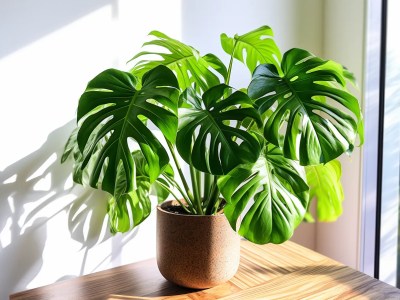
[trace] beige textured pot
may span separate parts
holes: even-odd
[[[240,257],[240,240],[238,235],[233,231],[224,215],[206,216],[200,216],[177,214],[168,212],[163,209],[174,201],[169,201],[157,207],[157,259],[158,267],[162,275],[168,280],[178,285],[191,288],[200,289],[208,288],[225,282],[234,276],[238,269]]]

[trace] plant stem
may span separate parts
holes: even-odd
[[[197,207],[196,208],[198,212],[198,214],[203,215],[203,212],[201,202],[201,198],[199,186],[198,177],[196,173],[199,173],[199,171],[195,169],[191,164],[190,167],[190,172],[192,183],[193,190],[194,194],[194,203]]]
[[[205,201],[210,197],[211,193],[211,183],[213,175],[209,173],[204,172],[204,180],[203,193],[203,197],[205,200]]]
[[[231,55],[229,64],[228,68],[227,75],[225,83],[227,85],[229,85],[231,73],[232,69],[234,56],[233,58],[233,56],[236,49],[236,40],[233,47],[232,55],[231,53]]]
[[[215,207],[219,197],[220,192],[218,187],[217,182],[218,177],[216,176],[214,176],[214,178],[212,190],[207,206],[206,210],[206,214],[213,214],[214,210],[214,206]]]
[[[202,197],[201,186],[202,188],[202,175],[201,177],[202,172],[197,170],[198,169],[195,169],[196,173],[195,171],[197,185],[199,198],[200,199],[200,203],[201,203],[203,198]]]
[[[253,126],[254,122],[255,124],[254,120],[251,120],[247,128],[245,129],[248,130]]]
[[[185,190],[188,197],[192,203],[194,202],[193,199],[194,199],[193,196],[192,192],[191,192],[180,165],[173,146],[168,140],[167,142],[168,146],[170,150],[172,156],[177,169],[181,180]]]
[[[178,183],[172,178],[164,175],[164,178],[172,185],[179,191],[186,203],[190,210],[193,214],[196,214],[196,211],[193,205],[193,204],[186,194],[182,189]],[[182,205],[179,199],[176,195],[172,193],[172,194],[178,202]]]
[[[203,194],[204,199],[203,208],[204,212],[206,212],[207,207],[211,198],[211,196],[213,192],[214,186],[212,182],[213,180],[213,175],[209,173],[204,173],[204,196]]]
[[[229,64],[227,73],[227,77],[225,83],[227,85],[229,85],[231,74],[232,69],[233,65],[234,55],[236,48],[236,40],[233,47],[232,55],[231,53],[231,55]],[[240,128],[241,124],[240,120],[239,122],[238,120],[235,127],[238,128],[236,129]],[[236,137],[234,137],[234,141],[236,141]]]
[[[189,209],[184,205],[183,204],[179,199],[175,193],[167,186],[161,182],[158,182],[159,184],[171,194],[173,195],[176,200],[177,200],[180,205],[186,212],[190,214],[191,213]]]

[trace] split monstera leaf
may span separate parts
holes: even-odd
[[[66,144],[63,162],[71,155],[74,159],[74,182],[104,190],[111,195],[108,205],[111,232],[125,232],[140,224],[151,212],[151,194],[161,202],[171,195],[179,201],[188,214],[215,214],[222,207],[232,227],[246,238],[256,243],[280,243],[290,238],[302,219],[313,220],[308,211],[311,198],[318,198],[317,213],[320,220],[334,220],[340,215],[343,196],[340,181],[341,169],[337,157],[352,151],[357,140],[363,143],[363,124],[359,101],[347,88],[347,82],[354,80],[352,74],[338,63],[321,59],[302,49],[291,49],[282,55],[274,41],[271,28],[263,26],[248,33],[231,37],[221,34],[221,46],[230,58],[227,66],[214,54],[201,55],[196,49],[157,31],[150,32],[151,40],[143,45],[143,50],[132,58],[133,68],[128,72],[113,69],[105,70],[90,81],[78,104],[77,127]],[[248,87],[236,89],[229,85],[234,59],[243,63],[252,74]],[[187,170],[190,174],[190,182],[184,174]]]

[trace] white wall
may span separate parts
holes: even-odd
[[[319,55],[328,53],[330,58],[339,59],[357,73],[359,66],[352,66],[358,55],[336,57],[334,45],[324,39],[321,25],[329,10],[319,0],[249,1],[179,1],[148,0],[144,1],[114,0],[68,1],[41,0],[3,0],[0,4],[0,79],[2,108],[0,122],[2,146],[0,150],[0,292],[0,299],[6,299],[9,293],[47,284],[60,280],[143,259],[154,255],[154,215],[136,231],[129,234],[110,237],[102,221],[106,211],[106,199],[100,192],[84,191],[79,187],[73,187],[69,174],[70,165],[59,165],[63,144],[73,126],[77,101],[88,80],[105,68],[114,67],[124,68],[126,62],[139,48],[150,30],[157,29],[197,47],[203,54],[214,51],[224,58],[219,46],[219,33],[224,32],[229,34],[242,33],[264,24],[270,25],[274,29],[278,45],[284,50],[294,47],[303,47]],[[239,67],[233,74],[232,84],[246,85],[248,73]],[[360,53],[349,44],[343,44],[342,52]],[[313,228],[301,237],[313,244]],[[357,11],[348,11],[352,16],[357,15],[361,1],[355,1]],[[318,231],[319,236],[324,236],[324,230],[338,231],[332,227]],[[326,239],[337,246],[343,239]],[[344,191],[352,190],[352,186],[347,186]],[[329,247],[321,249],[329,254]],[[331,52],[326,51],[328,46],[333,47]],[[358,194],[350,195],[357,200]],[[357,175],[355,171],[348,176]]]
[[[0,197],[0,299],[7,299],[9,293],[47,284],[63,279],[154,256],[155,242],[154,216],[138,230],[124,236],[118,235],[111,238],[102,221],[106,213],[106,199],[102,193],[85,192],[79,187],[73,187],[69,172],[72,164],[60,165],[60,158],[65,141],[73,127],[77,101],[88,80],[105,68],[114,67],[125,68],[125,63],[139,49],[150,29],[159,28],[171,35],[181,37],[181,1],[127,1],[99,0],[83,1],[25,0],[6,0],[0,2],[0,74],[1,98]]]
[[[271,1],[251,0],[246,2],[238,0],[205,0],[201,1],[183,1],[182,35],[185,41],[190,44],[197,47],[202,53],[214,52],[228,64],[227,56],[220,47],[219,39],[220,33],[225,33],[232,37],[235,33],[242,34],[263,25],[268,25],[273,29],[276,42],[281,49],[282,53],[294,47],[305,48],[317,55],[322,55],[322,31],[320,25],[322,21],[322,2],[317,0],[307,0],[303,1],[289,0]],[[234,63],[231,83],[235,86],[244,87],[248,85],[250,74],[240,63]]]

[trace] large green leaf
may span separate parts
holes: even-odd
[[[215,55],[209,54],[202,58],[199,52],[195,49],[158,31],[153,31],[148,34],[156,39],[144,43],[143,47],[148,47],[152,51],[143,51],[135,55],[131,60],[138,60],[131,71],[134,74],[139,77],[148,71],[159,65],[166,66],[175,72],[181,89],[183,90],[189,87],[194,83],[204,91],[211,87],[220,83],[218,76],[212,72],[213,67],[222,75],[226,74],[225,68],[219,59]],[[155,46],[159,51],[153,51]],[[154,55],[159,59],[153,60]]]
[[[340,181],[341,175],[341,166],[339,160],[334,160],[328,163],[312,166],[307,166],[306,169],[307,181],[310,188],[310,200],[314,200],[317,201],[317,220],[325,222],[335,221],[342,213],[342,204],[344,197],[342,186]]]
[[[285,157],[297,160],[303,165],[325,163],[354,148],[354,143],[358,132],[362,142],[362,117],[358,100],[351,94],[345,90],[345,78],[342,66],[331,61],[325,61],[302,49],[292,49],[285,53],[282,62],[283,77],[279,75],[274,65],[268,64],[260,65],[255,71],[248,90],[249,96],[255,99],[261,114],[271,108],[273,112],[265,124],[264,135],[268,141],[283,148]],[[327,101],[320,101],[320,97],[325,97]]]
[[[177,123],[177,82],[173,72],[163,66],[159,66],[145,74],[142,79],[142,88],[137,91],[135,87],[135,78],[132,74],[113,69],[106,70],[98,75],[91,81],[80,99],[78,109],[78,121],[82,119],[77,139],[80,150],[83,154],[82,169],[86,167],[89,161],[95,159],[93,155],[96,148],[101,147],[90,179],[90,186],[99,187],[117,197],[132,191],[136,190],[134,163],[128,143],[130,139],[134,140],[139,146],[149,166],[149,173],[150,183],[155,180],[168,163],[169,159],[166,151],[144,122],[143,116],[159,128],[168,141],[174,142],[176,137]],[[125,180],[116,180],[121,177]],[[100,105],[102,109],[97,109]]]
[[[187,93],[185,101],[192,107],[179,109],[179,128],[176,142],[177,148],[182,158],[199,170],[217,175],[218,174],[225,174],[239,164],[249,162],[255,162],[259,156],[260,150],[260,145],[255,135],[241,128],[235,128],[236,122],[230,121],[242,121],[247,117],[251,118],[257,122],[261,122],[260,117],[256,109],[252,107],[252,103],[248,96],[243,92],[237,91],[225,98],[224,95],[230,94],[230,87],[222,84],[212,88],[203,94],[201,99],[195,95]],[[247,105],[246,109],[240,106],[240,105]]]
[[[241,215],[245,213],[240,223],[239,234],[253,242],[261,244],[270,243],[282,243],[291,237],[294,230],[303,219],[308,203],[308,187],[306,183],[304,169],[295,162],[283,157],[280,149],[276,147],[270,148],[266,154],[261,156],[255,164],[244,164],[239,166],[226,175],[219,178],[218,185],[227,202],[224,212],[231,225],[235,230]]]
[[[137,150],[132,153],[132,157],[135,165],[136,183],[136,189],[127,193],[120,192],[122,193],[115,192],[115,196],[111,198],[108,204],[108,210],[110,229],[111,233],[122,232],[127,232],[145,220],[149,215],[151,211],[151,204],[150,195],[156,195],[158,202],[165,200],[168,197],[169,193],[162,185],[169,185],[159,177],[158,179],[152,183],[150,182],[149,171],[149,166],[142,152]],[[169,164],[162,172],[167,176],[173,176],[173,170]],[[118,186],[125,181],[123,174],[119,172],[120,176],[116,178],[116,186]]]
[[[233,38],[227,36],[225,33],[221,34],[221,45],[225,52],[234,57],[246,65],[252,74],[257,65],[267,63],[274,64],[278,66],[281,59],[281,55],[279,50],[273,39],[273,32],[271,28],[267,26],[263,26],[240,36],[236,34]]]

